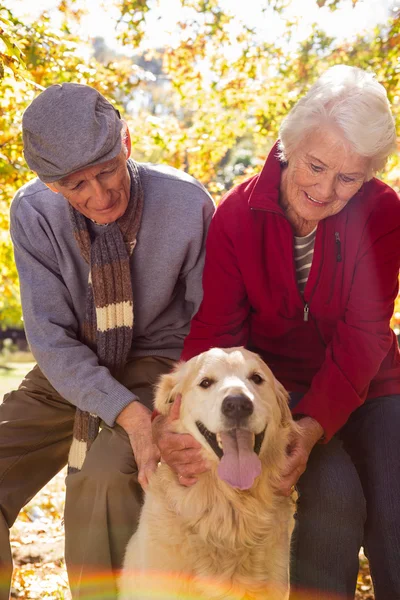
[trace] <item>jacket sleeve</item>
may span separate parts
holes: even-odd
[[[226,230],[221,206],[216,212],[212,220],[207,238],[205,264],[203,274],[203,299],[198,312],[192,320],[190,332],[186,338],[181,358],[187,360],[200,353],[214,347],[230,347],[246,345],[248,337],[248,324],[249,304],[242,276],[238,266],[231,238]]]
[[[46,233],[46,223],[36,216],[36,224],[33,230],[32,219],[25,219],[20,206],[17,212],[15,203],[11,215],[11,233],[19,276],[25,328],[31,350],[41,370],[61,396],[81,409],[97,415],[111,426],[122,409],[134,400],[138,398],[116,380],[105,367],[99,366],[96,354],[80,341],[77,336],[79,326],[68,290],[61,276],[51,243]]]
[[[325,433],[324,441],[328,441],[346,422],[352,412],[366,400],[370,383],[377,374],[382,363],[394,343],[394,334],[390,327],[390,322],[398,289],[398,279],[400,264],[400,214],[398,207],[389,218],[383,209],[371,215],[363,236],[358,255],[358,259],[344,316],[338,323],[332,339],[327,348],[325,359],[320,369],[313,379],[310,389],[296,406],[294,413],[305,414],[314,418],[323,426]]]

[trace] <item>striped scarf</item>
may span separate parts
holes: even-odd
[[[87,225],[87,219],[70,205],[69,206],[75,239],[79,247],[81,254],[90,267],[86,300],[85,316],[81,332],[81,340],[97,354],[99,364],[108,368],[116,378],[124,366],[132,343],[133,321],[133,299],[130,266],[130,257],[134,249],[143,211],[143,192],[137,166],[133,161],[127,161],[131,181],[130,198],[126,211],[117,221],[106,226],[103,232],[92,241]],[[73,439],[69,455],[68,473],[80,471],[86,455],[99,431],[100,419],[97,415],[83,411],[77,408],[74,422]]]

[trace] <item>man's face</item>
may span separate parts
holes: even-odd
[[[52,184],[47,184],[49,188],[62,194],[73,207],[83,215],[99,224],[107,224],[115,221],[125,213],[130,197],[130,178],[126,162],[127,156],[126,148],[122,148],[120,154],[112,160],[79,170]]]

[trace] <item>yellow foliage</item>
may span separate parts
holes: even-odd
[[[400,336],[400,293],[399,293],[396,300],[394,309],[394,313],[392,318],[391,325],[396,334],[396,335]]]
[[[317,76],[330,65],[342,62],[372,69],[388,91],[397,123],[400,115],[400,72],[398,68],[399,12],[393,14],[386,24],[349,42],[339,43],[314,26],[309,38],[296,42],[297,22],[287,20],[284,35],[272,43],[260,40],[255,31],[244,24],[235,22],[233,13],[223,9],[219,0],[181,0],[183,9],[177,24],[178,39],[171,37],[171,44],[155,53],[163,60],[158,79],[145,77],[141,69],[128,58],[118,57],[104,65],[89,57],[90,49],[70,33],[73,21],[79,20],[80,14],[73,0],[59,0],[62,26],[56,31],[45,14],[29,27],[14,17],[11,8],[0,7],[0,24],[4,48],[0,47],[0,72],[3,64],[4,78],[0,85],[0,206],[0,231],[7,232],[9,204],[16,190],[31,177],[23,159],[21,136],[21,119],[23,111],[39,89],[60,81],[75,81],[92,85],[111,98],[127,117],[133,137],[133,156],[139,160],[166,163],[185,170],[204,183],[217,200],[234,184],[258,170],[275,139],[282,119],[297,99]],[[1,280],[0,316],[2,325],[20,322],[17,279],[8,235],[0,238]],[[116,0],[121,16],[118,25],[121,39],[129,49],[139,46],[146,29],[146,20],[152,5],[149,0]],[[398,156],[391,160],[382,178],[395,188],[400,189],[400,164]],[[152,99],[151,103],[129,114],[130,101],[138,99],[138,90]],[[265,4],[285,21],[284,8],[291,0],[270,0]],[[328,0],[320,3],[335,11],[341,5],[355,0]]]

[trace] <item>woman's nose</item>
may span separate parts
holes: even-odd
[[[335,187],[335,177],[324,176],[318,183],[316,189],[318,195],[316,199],[322,201],[327,201],[331,198],[334,193]]]

